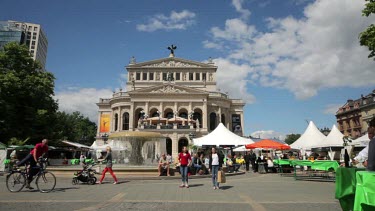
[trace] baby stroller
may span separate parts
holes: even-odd
[[[95,174],[99,174],[92,168],[96,165],[94,163],[92,164],[86,164],[84,165],[82,170],[75,173],[73,174],[75,175],[72,180],[72,184],[75,185],[79,184],[79,181],[93,185],[96,183],[97,179],[95,176]]]

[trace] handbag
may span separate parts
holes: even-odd
[[[225,174],[223,170],[219,170],[221,171],[218,171],[218,182],[221,183],[226,183],[226,178]]]

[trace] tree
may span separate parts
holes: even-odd
[[[360,33],[360,45],[362,46],[366,46],[369,48],[370,52],[370,53],[368,56],[368,58],[374,57],[374,61],[375,59],[375,25],[373,24],[371,24],[366,30]],[[364,0],[367,2],[364,9],[362,11],[362,16],[364,16],[368,17],[372,14],[375,14],[375,0]]]
[[[51,126],[55,119],[55,114],[58,107],[57,102],[53,99],[54,91],[54,77],[52,73],[42,70],[38,62],[35,62],[30,55],[28,48],[24,45],[20,45],[14,42],[6,45],[0,52],[0,129],[0,140],[7,142],[13,137],[22,140],[30,138],[30,143],[34,143],[38,142],[44,138],[48,138],[54,133]]]
[[[85,117],[77,111],[71,114],[64,112],[59,111],[56,115],[56,121],[54,127],[55,134],[54,139],[57,140],[67,140],[87,145],[91,145],[95,140],[97,129],[97,127],[95,123],[91,121],[86,117]]]
[[[285,139],[285,143],[289,144],[289,145],[293,143],[299,138],[300,138],[301,134],[288,134]]]

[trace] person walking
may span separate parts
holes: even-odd
[[[244,157],[245,163],[246,171],[249,172],[249,167],[251,160],[250,162],[251,158],[250,160],[250,155],[249,151],[247,151],[245,156]]]
[[[115,182],[112,184],[117,184],[118,182],[118,181],[114,173],[113,174],[112,165],[112,155],[111,148],[112,147],[108,146],[106,148],[107,153],[104,159],[101,159],[101,161],[105,160],[106,162],[106,168],[103,170],[101,179],[100,179],[99,183],[100,185],[105,177],[106,172],[109,171],[113,178]]]
[[[216,151],[216,149],[214,146],[211,150],[211,153],[209,157],[209,168],[210,170],[212,175],[212,179],[213,187],[214,190],[219,189],[219,184],[217,180],[218,180],[218,172],[221,167],[222,167],[223,161],[223,156],[219,155]]]
[[[178,159],[180,163],[180,171],[182,179],[182,184],[178,187],[182,188],[184,187],[189,188],[188,181],[188,169],[191,163],[191,156],[187,150],[187,147],[185,146],[183,146],[182,152],[179,153]]]
[[[252,151],[250,151],[250,160],[252,167],[253,172],[257,172],[256,163],[256,158],[257,160],[256,154]]]

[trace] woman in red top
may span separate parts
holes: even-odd
[[[180,171],[182,178],[182,184],[178,187],[184,187],[189,188],[188,181],[188,166],[190,166],[191,160],[191,156],[187,150],[187,148],[188,147],[184,146],[181,153],[179,153],[179,157],[178,157],[180,164]]]

